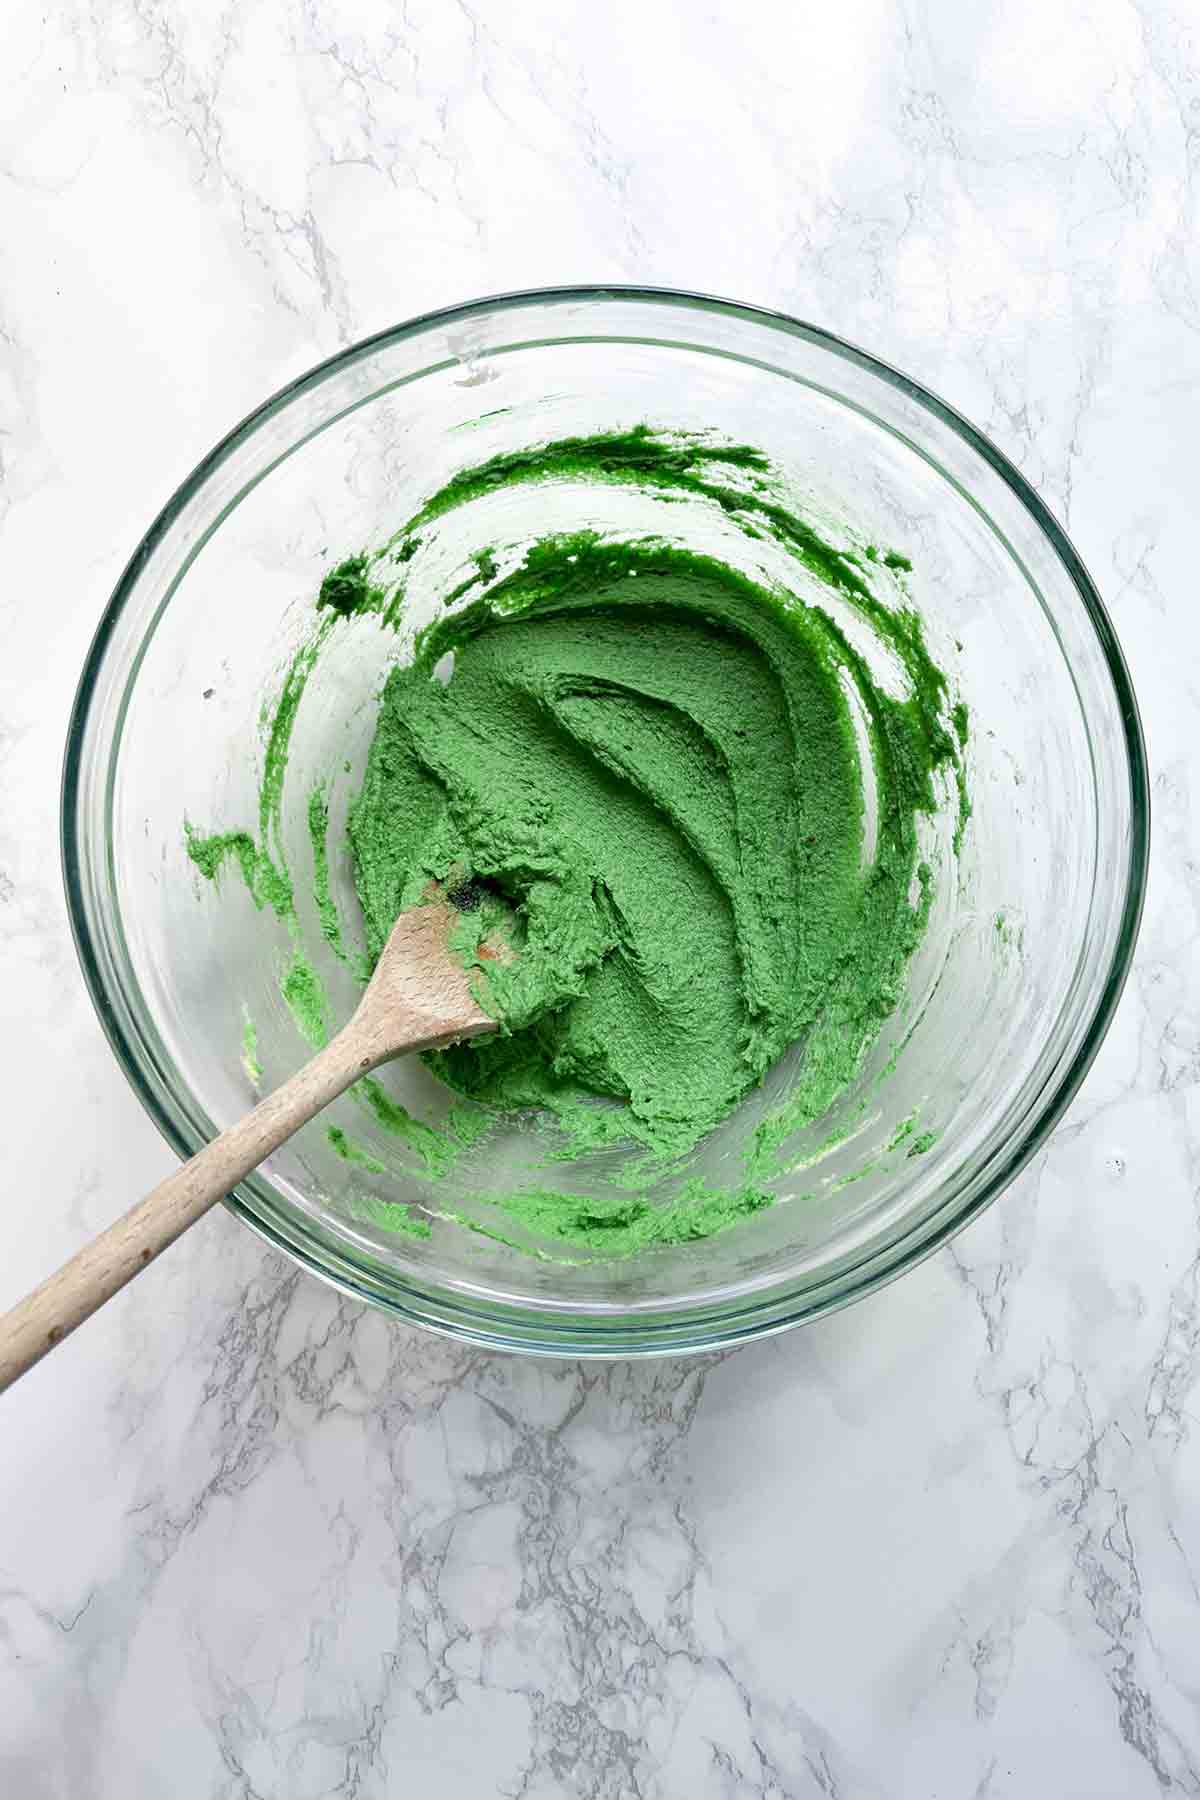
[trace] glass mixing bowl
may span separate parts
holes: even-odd
[[[547,441],[644,424],[757,445],[820,516],[912,560],[909,584],[934,655],[969,708],[968,780],[973,811],[959,855],[935,831],[936,901],[902,1002],[843,1099],[798,1142],[775,1205],[717,1236],[615,1262],[544,1260],[487,1235],[487,1190],[504,1179],[523,1127],[495,1133],[436,1196],[459,1213],[422,1239],[381,1227],[372,1195],[430,1200],[420,1161],[342,1101],[241,1186],[228,1205],[263,1236],[334,1285],[413,1321],[491,1346],[574,1355],[625,1355],[716,1347],[814,1317],[896,1277],[982,1211],[1038,1148],[1074,1093],[1105,1032],[1130,961],[1143,897],[1149,825],[1144,747],[1129,678],[1104,607],[1071,544],[1018,472],[977,430],[916,383],[827,332],[753,308],[676,292],[600,288],[522,293],[446,310],[381,334],[334,357],[264,404],[208,455],[145,534],[106,609],[82,674],[65,757],[62,832],[68,902],[82,966],[114,1050],[150,1115],[183,1156],[249,1108],[256,1094],[242,1062],[244,1019],[253,1018],[265,1083],[273,1086],[310,1054],[278,994],[286,933],[232,878],[216,894],[187,860],[182,821],[222,830],[256,818],[264,707],[308,630],[321,572],[348,554],[382,542],[461,466]],[[281,817],[294,857],[306,853],[305,799],[315,778],[342,770],[329,801],[336,834],[361,774],[382,677],[404,644],[376,622],[341,635],[314,675],[297,721]],[[513,542],[573,516],[580,500],[533,486],[457,515],[417,614],[501,525]],[[324,943],[312,907],[299,919],[306,949],[347,1015],[357,990]],[[434,1078],[413,1059],[384,1072],[395,1095],[416,1108],[438,1105]],[[351,1167],[332,1154],[324,1127],[342,1121],[387,1173]],[[587,522],[606,525],[625,502],[615,487],[586,496]],[[742,1103],[743,1127],[787,1078],[786,1067]],[[716,1132],[704,1166],[726,1176],[734,1139]],[[335,855],[333,878],[353,912],[348,863]],[[916,1116],[923,1155],[904,1136]]]

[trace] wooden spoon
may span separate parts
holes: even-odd
[[[212,1141],[0,1319],[0,1391],[4,1390],[118,1291],[291,1135],[357,1080],[386,1061],[415,1050],[436,1048],[498,1028],[472,997],[467,973],[450,958],[446,934],[459,913],[440,898],[400,914],[357,1009],[345,1028],[305,1066],[241,1120]]]

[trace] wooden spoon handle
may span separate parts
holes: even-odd
[[[307,1064],[245,1117],[213,1140],[46,1280],[0,1320],[0,1393],[34,1364],[145,1267],[295,1131],[383,1058],[353,1022]]]

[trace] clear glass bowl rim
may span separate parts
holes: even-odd
[[[257,1233],[334,1287],[415,1324],[483,1347],[544,1355],[606,1358],[684,1353],[717,1349],[789,1328],[860,1299],[915,1266],[984,1211],[1040,1149],[1080,1086],[1105,1036],[1130,968],[1144,903],[1149,857],[1150,797],[1144,734],[1130,675],[1107,610],[1079,554],[1052,513],[1008,457],[958,411],[919,382],[835,333],[779,311],[688,290],[632,284],[587,284],[512,291],[440,308],[373,334],[323,360],[270,396],[224,436],[183,481],[138,542],[102,614],[82,668],[68,724],[61,785],[60,842],[68,917],[82,972],[103,1030],[136,1095],[170,1145],[183,1158],[195,1153],[202,1141],[161,1103],[109,996],[85,899],[80,788],[92,706],[109,646],[144,566],[179,515],[219,467],[283,408],[378,351],[427,332],[525,306],[640,301],[740,320],[802,339],[856,365],[898,390],[963,440],[1002,480],[1048,542],[1082,601],[1118,699],[1129,787],[1130,835],[1123,905],[1112,958],[1077,1050],[1028,1126],[1014,1136],[982,1185],[956,1206],[947,1204],[913,1239],[901,1238],[824,1281],[790,1293],[777,1287],[685,1313],[667,1306],[610,1317],[577,1309],[509,1305],[389,1276],[386,1282],[332,1237],[320,1238],[310,1223],[284,1217],[252,1175],[224,1203]]]

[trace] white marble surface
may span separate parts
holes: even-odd
[[[0,34],[0,994],[5,1239],[0,1304],[18,1295],[168,1168],[171,1159],[111,1061],[81,984],[67,930],[55,844],[58,764],[74,677],[99,611],[139,531],[204,450],[255,401],[342,343],[424,309],[486,291],[582,278],[692,285],[791,309],[873,347],[945,393],[1002,443],[1067,522],[1114,612],[1146,713],[1158,810],[1150,903],[1135,974],[1106,1047],[1067,1121],[1024,1178],[954,1247],[891,1290],[827,1323],[716,1361],[585,1368],[484,1357],[391,1325],[295,1273],[224,1214],[212,1218],[0,1404],[0,1794],[12,1800],[370,1800],[388,1794],[887,1800],[1128,1800],[1200,1793],[1200,770],[1196,572],[1200,473],[1200,19],[1193,0],[849,0],[830,6],[483,0],[8,1]]]

